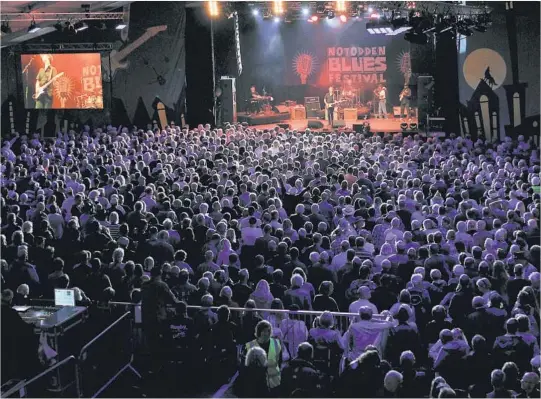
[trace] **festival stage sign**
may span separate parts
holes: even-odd
[[[379,46],[377,47],[327,47],[328,79],[330,84],[347,82],[357,85],[385,83],[385,79],[384,74],[387,69],[386,46]]]

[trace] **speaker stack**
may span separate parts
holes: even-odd
[[[222,77],[220,81],[220,86],[222,90],[222,94],[221,98],[222,102],[222,122],[236,123],[237,121],[236,91],[235,78]]]

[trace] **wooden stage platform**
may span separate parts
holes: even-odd
[[[402,130],[400,126],[402,122],[397,118],[382,119],[374,118],[366,118],[368,119],[348,120],[345,121],[345,126],[341,127],[337,127],[334,129],[344,129],[342,128],[353,129],[353,124],[359,124],[361,125],[367,121],[370,125],[371,132],[384,133],[401,132]],[[272,123],[257,124],[257,129],[268,129],[276,127],[278,124],[290,124],[291,129],[300,130],[305,130],[308,126],[308,121],[314,121],[317,119],[303,119],[297,120],[283,119],[278,122]],[[324,127],[320,129],[310,129],[314,131],[331,130],[327,120],[320,120]],[[416,118],[410,120],[408,123],[413,123],[417,124],[418,122]],[[243,122],[246,120],[239,120],[239,122]]]

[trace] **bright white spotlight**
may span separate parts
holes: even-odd
[[[253,15],[255,16],[259,15],[259,11],[258,9],[254,9],[252,12]]]
[[[274,22],[276,23],[280,22],[280,18],[278,17],[274,17]]]
[[[371,7],[369,7],[368,10],[369,13],[372,13],[373,12],[373,8]]]
[[[307,8],[303,8],[302,10],[302,14],[304,15],[308,15],[309,13],[309,9]]]

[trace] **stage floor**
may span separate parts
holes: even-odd
[[[399,118],[380,119],[376,118],[366,118],[368,119],[350,120],[346,120],[344,128],[352,129],[354,124],[362,124],[367,121],[370,125],[370,130],[373,132],[387,133],[394,132],[401,132],[400,124],[402,123]],[[300,120],[285,120],[279,123],[286,123],[290,125],[292,129],[299,130],[306,130],[309,119],[302,119]],[[254,126],[255,128],[263,130],[273,128],[277,126],[277,122],[272,124],[267,124]],[[321,120],[319,121],[324,124],[322,129],[310,129],[316,131],[327,130],[331,129],[326,120]],[[417,118],[413,118],[407,123],[418,123]],[[343,128],[334,128],[338,130]]]

